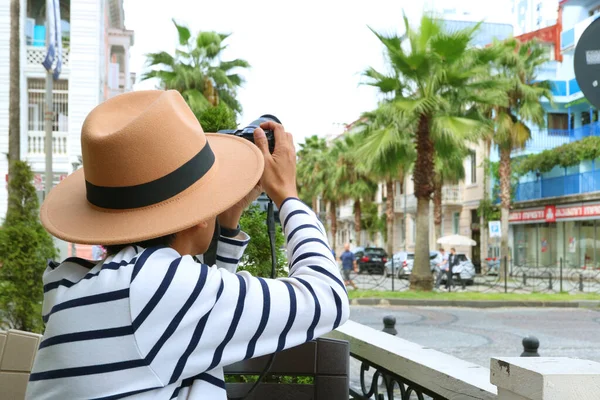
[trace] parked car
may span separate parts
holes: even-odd
[[[465,282],[466,285],[472,285],[476,274],[475,267],[470,258],[466,254],[462,253],[457,253],[459,264],[453,268],[453,275],[460,274],[461,279]],[[445,275],[440,282],[445,283],[446,279]],[[436,267],[436,274],[438,270]]]
[[[406,261],[398,271],[398,278],[403,279],[408,279],[411,275],[414,263],[414,253],[408,253],[409,255]],[[438,257],[439,253],[436,251],[430,251],[430,267],[433,274],[436,270],[438,261]]]
[[[401,269],[406,266],[408,262],[412,262],[414,259],[414,253],[410,253],[402,251],[403,252],[398,252],[393,255],[393,265],[392,264],[392,258],[389,258],[385,265],[386,276],[389,277],[394,273],[398,274]],[[392,265],[394,270],[392,272]]]
[[[387,261],[387,254],[383,248],[371,247],[363,248],[357,248],[353,251],[358,265],[359,273],[380,274],[384,274],[385,268],[385,264]]]

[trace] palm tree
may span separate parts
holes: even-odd
[[[447,153],[436,152],[435,166],[433,202],[434,208],[434,216],[435,238],[433,242],[443,236],[442,227],[442,222],[443,216],[442,212],[443,186],[449,184],[457,184],[465,178],[465,174],[464,161],[468,154],[468,148],[464,147],[462,148],[458,147],[454,151]]]
[[[480,136],[481,122],[456,113],[455,103],[466,105],[492,101],[494,90],[482,91],[484,87],[492,89],[495,83],[489,79],[479,79],[487,70],[479,50],[470,47],[473,37],[479,26],[452,32],[445,32],[440,21],[424,14],[418,30],[411,28],[405,15],[404,22],[406,32],[404,36],[375,34],[385,46],[389,65],[395,73],[388,75],[378,73],[379,78],[371,78],[369,84],[378,86],[381,90],[395,95],[393,103],[399,113],[416,124],[414,139],[416,150],[416,157],[413,176],[417,201],[417,221],[414,270],[411,275],[411,289],[431,291],[433,284],[429,263],[429,203],[434,190],[434,163],[436,151],[450,152],[465,142],[477,140]],[[383,84],[396,78],[401,82],[397,85]],[[401,46],[404,40],[408,40],[408,46]]]
[[[501,257],[509,257],[508,240],[509,215],[511,203],[511,150],[523,148],[531,137],[531,131],[527,123],[543,128],[545,111],[539,99],[544,98],[552,103],[551,82],[537,80],[537,74],[539,67],[548,61],[545,50],[537,41],[531,41],[522,43],[513,38],[493,45],[500,49],[499,56],[494,65],[494,69],[497,73],[495,79],[504,80],[508,88],[506,92],[508,104],[498,105],[494,108],[495,118],[495,131],[493,141],[499,150],[500,158],[499,174],[500,178],[501,216]],[[504,263],[501,263],[500,276],[503,276]]]
[[[157,78],[160,82],[162,88],[178,90],[186,100],[192,109],[197,115],[209,107],[223,103],[237,113],[241,113],[241,105],[236,99],[236,91],[244,82],[244,78],[235,71],[240,68],[249,68],[249,64],[245,60],[237,59],[230,61],[221,61],[221,53],[226,47],[223,43],[230,35],[209,31],[201,31],[193,38],[188,28],[173,21],[178,31],[179,46],[174,55],[164,52],[146,54],[148,66],[153,68],[142,76],[142,80]]]
[[[12,175],[14,162],[20,160],[20,72],[20,0],[11,0],[10,7],[10,63],[9,104],[9,150],[8,154],[9,162],[9,171]]]
[[[386,193],[386,217],[387,239],[387,251],[389,255],[393,255],[394,231],[394,182],[398,181],[401,186],[401,193],[404,193],[403,183],[413,164],[415,157],[415,148],[410,125],[395,109],[390,103],[382,103],[378,109],[363,115],[363,121],[358,124],[360,145],[356,151],[357,159],[362,161],[359,167],[368,174],[381,181],[385,181]]]
[[[317,202],[320,195],[322,171],[320,168],[323,165],[322,160],[325,156],[327,151],[327,145],[324,139],[314,135],[306,138],[304,143],[300,144],[300,149],[297,153],[298,158],[297,169],[297,179],[300,197],[307,202],[311,202],[314,213],[318,211]]]
[[[349,132],[340,138],[334,141],[331,151],[335,167],[333,180],[338,188],[338,192],[342,200],[349,199],[353,201],[354,223],[355,236],[357,245],[359,243],[361,231],[361,202],[364,200],[371,200],[377,189],[377,182],[372,179],[365,171],[359,168],[360,160],[356,154],[356,150],[361,143],[357,135]]]

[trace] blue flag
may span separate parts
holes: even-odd
[[[53,72],[54,79],[58,79],[62,66],[62,35],[59,0],[46,0],[47,8],[47,27],[48,31],[47,50],[47,54],[45,60],[41,63],[47,71],[52,72],[52,67],[56,59],[56,66]]]

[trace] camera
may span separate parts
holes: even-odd
[[[232,130],[219,130],[218,133],[231,134],[250,141],[250,142],[254,143],[254,130],[259,127],[261,123],[269,121],[273,121],[277,123],[281,124],[280,120],[276,117],[269,114],[265,114],[242,129]],[[265,130],[266,137],[268,141],[268,144],[270,153],[273,153],[275,146],[275,136],[273,130]]]

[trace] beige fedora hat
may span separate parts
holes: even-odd
[[[262,175],[265,160],[258,148],[249,141],[225,134],[205,134],[195,116],[177,91],[164,91],[155,90],[128,93],[109,99],[92,110],[83,124],[81,138],[83,161],[83,168],[70,175],[52,190],[41,207],[41,222],[52,235],[67,241],[84,244],[125,244],[154,238],[177,232],[214,217],[232,206],[250,192]]]

